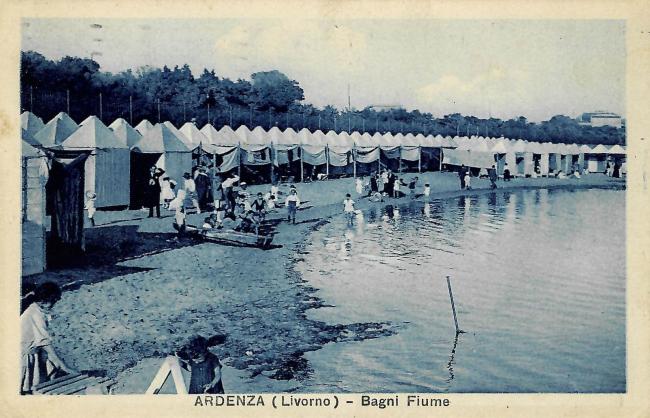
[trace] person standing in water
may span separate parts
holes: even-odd
[[[351,198],[351,197],[350,193],[346,194],[346,198],[343,202],[344,206],[344,212],[348,225],[353,225],[355,214],[355,210],[354,206],[355,202]]]

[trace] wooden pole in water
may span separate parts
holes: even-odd
[[[454,321],[455,324],[456,334],[458,334],[462,332],[459,328],[456,311],[450,282],[450,277],[446,276],[451,303]]]

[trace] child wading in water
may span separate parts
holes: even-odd
[[[429,199],[430,195],[430,187],[429,183],[425,183],[424,185],[424,189],[423,194],[425,199]]]
[[[183,366],[190,371],[191,375],[188,391],[189,394],[224,394],[221,371],[222,367],[217,356],[211,353],[208,349],[208,342],[203,336],[194,336],[190,340],[177,355]]]
[[[95,226],[94,215],[96,211],[95,204],[96,198],[96,194],[89,191],[86,194],[87,200],[85,204],[84,208],[87,212],[88,219],[89,219],[92,226]]]
[[[466,190],[471,190],[471,183],[470,185],[471,178],[469,170],[468,169],[465,173],[464,179],[465,187]]]
[[[295,188],[291,188],[289,196],[286,199],[285,204],[287,208],[287,221],[295,224],[296,212],[299,205],[300,207],[300,200],[297,195],[297,192]]]
[[[352,225],[354,221],[355,214],[355,210],[354,206],[355,202],[351,198],[351,197],[350,193],[346,194],[346,199],[343,201],[344,205],[344,211],[347,221],[348,225]]]

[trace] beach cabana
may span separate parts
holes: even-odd
[[[28,111],[26,111],[21,114],[21,128],[27,132],[27,135],[33,138],[33,136],[45,126],[41,118]]]
[[[46,267],[46,250],[45,201],[46,197],[45,190],[48,174],[47,157],[43,152],[23,140],[21,144],[22,182],[21,217],[22,249],[21,253],[22,263],[21,275],[25,276],[43,272]]]
[[[21,129],[21,136],[22,140],[26,142],[33,147],[40,148],[43,146],[26,130],[22,128]]]
[[[591,151],[592,148],[588,145],[587,144],[583,144],[579,146],[580,154],[582,160],[581,165],[581,169],[584,171],[588,172],[588,155]]]
[[[181,185],[183,174],[191,171],[192,163],[192,153],[185,145],[166,125],[158,123],[150,130],[132,147],[131,160],[131,181],[130,206],[136,208],[141,207],[143,202],[142,197],[149,179],[150,168],[154,165],[166,171],[164,176],[174,180]]]
[[[44,147],[53,147],[60,144],[72,134],[80,126],[75,122],[64,112],[60,112],[39,131],[33,137]]]
[[[179,130],[182,135],[188,140],[189,146],[187,143],[188,148],[193,151],[192,155],[193,159],[193,168],[200,166],[210,166],[214,161],[214,156],[217,152],[216,147],[210,143],[210,141],[198,128],[194,122],[186,122]]]
[[[255,133],[247,128],[245,125],[241,125],[235,132],[240,141],[240,147],[241,175],[242,179],[250,183],[261,183],[269,180],[271,173],[271,159],[269,146],[270,142],[267,137],[259,134],[259,130]]]
[[[148,130],[153,129],[154,125],[146,119],[143,119],[140,123],[136,125],[134,129],[140,133],[141,135],[145,135],[146,134]]]
[[[389,169],[394,172],[398,172],[400,168],[400,146],[395,138],[389,131],[378,137],[380,148],[380,154],[381,164],[387,169]]]
[[[625,164],[626,160],[626,152],[625,148],[617,144],[612,146],[608,150],[608,159],[611,159],[615,167],[613,173],[614,177],[621,177],[621,167]]]
[[[343,131],[337,134],[331,131],[326,134],[327,145],[328,161],[330,166],[329,175],[331,177],[337,177],[351,175],[355,175],[355,165],[352,155],[352,151],[354,144],[353,140],[347,132]]]
[[[516,175],[516,158],[515,154],[507,144],[506,141],[493,141],[493,145],[489,148],[489,152],[493,154],[494,162],[495,167],[497,170],[498,175],[503,175],[506,163],[512,176]],[[482,142],[485,143],[487,146],[487,142]]]
[[[432,135],[425,136],[422,134],[418,134],[414,137],[414,141],[419,147],[420,158],[419,161],[420,171],[437,171],[441,169],[442,158],[444,139],[441,135],[434,136]]]
[[[271,148],[274,171],[274,176],[281,179],[286,178],[300,176],[300,169],[299,164],[293,163],[299,160],[299,147],[297,138],[292,128],[290,132],[284,132],[275,126],[268,131],[268,135]]]
[[[142,136],[142,135],[125,120],[123,118],[119,118],[112,122],[108,127],[114,132],[115,136],[119,139],[121,143],[130,148],[138,142]]]
[[[514,173],[519,176],[528,177],[533,175],[534,165],[533,152],[531,152],[529,144],[520,139],[515,141],[511,142],[510,148],[514,156]]]
[[[194,149],[201,148],[205,152],[212,154],[214,153],[213,147],[209,140],[201,130],[197,127],[195,123],[187,122],[179,130],[188,141],[190,145],[186,144],[189,149]]]
[[[207,124],[200,130],[207,139],[213,152],[213,162],[218,171],[224,173],[234,169],[239,171],[239,162],[240,150],[239,145],[240,141],[239,138],[229,126],[223,126],[218,132],[211,124]]]
[[[587,167],[589,172],[594,173],[605,173],[607,166],[607,155],[610,151],[604,145],[600,144],[592,148],[588,155],[586,153],[585,157],[587,160]]]
[[[367,175],[378,169],[379,153],[379,149],[378,144],[373,141],[372,136],[368,133],[364,133],[354,140],[354,150],[357,175]]]
[[[533,170],[537,173],[542,176],[548,176],[549,172],[549,156],[543,143],[537,142],[529,142],[527,145],[527,150],[532,153],[533,161]]]
[[[95,207],[100,208],[129,206],[130,197],[130,152],[128,147],[118,139],[116,135],[95,116],[90,116],[81,123],[80,127],[61,144],[60,148],[67,154],[73,154],[81,152],[90,153],[85,163],[84,184],[84,191],[96,194]]]
[[[299,141],[301,149],[301,156],[302,178],[308,178],[312,180],[316,179],[318,174],[329,174],[329,166],[327,162],[327,154],[326,150],[327,140],[325,135],[322,131],[318,130],[312,133],[306,129],[302,129],[297,135],[297,140]]]
[[[414,171],[421,172],[421,151],[420,146],[413,134],[409,133],[402,137],[401,141],[400,154],[401,165],[400,168],[403,171]]]

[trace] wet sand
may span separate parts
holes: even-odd
[[[80,267],[54,270],[27,279],[34,281],[55,280],[66,286],[62,299],[54,308],[52,326],[55,333],[55,346],[65,360],[78,370],[104,370],[118,381],[116,393],[143,393],[164,356],[172,353],[192,335],[197,333],[207,337],[226,335],[226,342],[212,348],[226,366],[224,370],[224,384],[228,392],[272,392],[293,390],[292,380],[307,378],[311,368],[302,353],[320,349],[326,343],[381,337],[399,331],[398,325],[387,323],[333,324],[308,319],[306,311],[326,304],[292,267],[304,252],[305,237],[333,216],[341,216],[344,193],[351,193],[357,202],[357,208],[406,202],[408,197],[375,203],[355,195],[353,179],[340,179],[297,185],[301,199],[315,206],[298,213],[296,225],[279,222],[274,243],[280,247],[267,250],[226,246],[187,239],[175,242],[171,213],[160,219],[146,219],[147,213],[139,211],[97,212],[98,227],[87,229],[87,259]],[[521,179],[498,183],[501,189],[540,188],[624,187],[624,181],[593,173],[580,179]],[[431,183],[432,199],[490,192],[488,179],[472,179],[473,191],[458,191],[458,176],[452,173],[420,173],[420,190],[424,182]],[[201,225],[202,215],[190,215],[187,223]],[[273,221],[283,219],[286,212],[280,210],[268,218]],[[269,186],[251,186],[250,192],[265,190]],[[403,178],[408,179],[416,174],[405,174]]]

